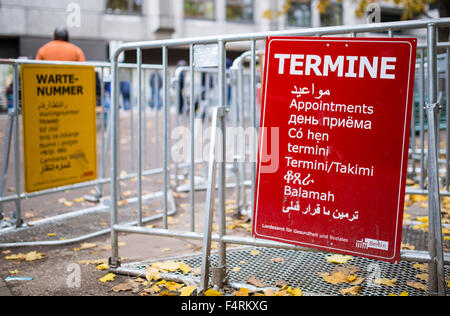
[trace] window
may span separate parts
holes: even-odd
[[[342,4],[338,3],[330,3],[323,14],[321,14],[321,26],[327,27],[328,26],[336,26],[343,25],[343,13]]]
[[[188,18],[207,19],[211,20],[215,19],[215,0],[184,0],[184,16]]]
[[[254,19],[254,0],[226,0],[226,17],[227,21],[240,22],[244,22],[253,23]]]
[[[301,27],[311,27],[312,22],[311,21],[311,4],[309,0],[299,0],[291,2],[291,6],[287,14],[288,26]]]
[[[141,15],[142,13],[142,4],[143,0],[107,0],[106,8],[106,12],[110,14],[122,14]]]

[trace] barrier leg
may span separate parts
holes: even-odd
[[[444,268],[442,231],[439,183],[439,177],[438,158],[439,146],[437,134],[439,131],[439,122],[438,117],[439,109],[437,89],[437,50],[436,25],[428,24],[428,60],[429,82],[429,94],[427,107],[427,114],[429,126],[428,134],[429,146],[428,154],[429,208],[429,234],[428,249],[431,259],[429,266],[429,277],[428,286],[430,295],[436,295],[445,296],[446,286]]]
[[[21,194],[20,177],[21,174],[20,169],[21,165],[20,152],[19,127],[20,108],[19,89],[20,84],[19,73],[19,67],[16,63],[13,68],[14,84],[14,131],[13,129],[14,137],[14,159],[15,187],[15,191],[17,197],[15,201],[16,206],[15,211],[13,214],[14,219],[16,228],[20,228],[23,224],[21,213],[21,203],[20,192]]]
[[[213,112],[211,137],[208,170],[208,181],[209,185],[207,191],[206,204],[205,223],[203,244],[202,257],[202,262],[201,287],[200,291],[205,291],[209,286],[210,262],[211,242],[213,223],[216,183],[217,164],[216,155],[216,146],[218,143],[218,121],[220,112],[224,112],[222,107],[216,107]]]
[[[9,111],[8,116],[6,128],[6,136],[4,146],[3,154],[3,158],[1,172],[0,192],[0,196],[4,198],[6,191],[6,186],[7,176],[9,161],[10,152],[12,139],[12,132],[14,125],[13,111]],[[3,206],[0,202],[0,222],[4,217],[3,210]]]

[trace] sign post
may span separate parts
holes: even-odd
[[[22,65],[21,69],[22,77],[22,89],[25,183],[25,191],[29,193],[93,180],[97,178],[96,116],[95,73],[95,67],[75,66]]]
[[[267,40],[261,123],[260,148],[256,186],[256,197],[253,231],[254,237],[391,262],[399,262],[407,164],[417,39],[331,38],[286,38],[272,37]],[[279,135],[277,151],[273,151],[274,133]]]

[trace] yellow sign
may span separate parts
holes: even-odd
[[[96,116],[96,90],[95,71],[94,67],[81,66],[23,65],[21,69],[22,81],[22,103],[25,181],[25,192],[30,193],[93,180],[97,178]]]

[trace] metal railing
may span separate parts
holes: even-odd
[[[427,32],[428,87],[428,99],[426,106],[429,127],[428,132],[428,191],[418,192],[429,196],[429,241],[428,252],[402,250],[401,259],[411,261],[430,263],[429,290],[430,295],[445,295],[444,264],[450,264],[450,256],[443,254],[442,239],[438,163],[438,144],[436,139],[437,115],[439,108],[437,89],[437,68],[436,64],[437,48],[436,29],[450,26],[450,18],[432,20],[410,21],[404,22],[306,29],[185,39],[165,40],[124,44],[116,50],[112,59],[112,120],[111,189],[112,195],[111,218],[111,241],[112,247],[110,265],[112,271],[120,272],[120,260],[118,242],[120,232],[134,233],[147,235],[204,240],[201,288],[206,289],[209,284],[209,257],[211,241],[217,241],[219,245],[219,266],[213,269],[213,278],[215,285],[223,286],[226,269],[226,244],[236,244],[301,250],[305,248],[280,243],[228,235],[225,227],[227,164],[226,159],[214,160],[214,153],[217,141],[220,154],[225,159],[226,145],[226,129],[225,118],[228,110],[227,91],[226,48],[228,44],[239,42],[246,45],[250,50],[249,56],[250,64],[250,126],[258,129],[256,88],[257,60],[257,41],[263,41],[269,36],[318,36],[347,35],[355,38],[360,33],[386,32],[388,36],[393,37],[394,31],[420,29]],[[118,81],[118,56],[125,51],[137,51],[138,58],[137,67],[139,73],[142,68],[142,61],[139,57],[143,50],[160,48],[162,52],[163,87],[164,98],[163,179],[163,229],[124,226],[119,224],[117,215],[119,198],[118,155],[120,148],[116,126],[118,126],[118,102],[119,98]],[[190,61],[189,70],[192,78],[201,67],[194,58],[195,50],[205,45],[215,45],[217,51],[215,67],[218,71],[218,99],[212,122],[213,129],[209,163],[208,186],[206,205],[205,232],[196,232],[193,225],[195,209],[191,203],[191,231],[177,231],[169,229],[167,218],[167,200],[170,193],[169,124],[170,105],[169,100],[169,48],[190,46]],[[215,200],[214,195],[216,188],[216,170],[218,170],[218,234],[212,234],[212,224]],[[194,94],[191,90],[190,117],[191,147],[195,147],[194,120]],[[256,171],[256,159],[251,164],[251,180],[255,179]],[[191,169],[191,182],[194,177],[194,170]],[[251,198],[255,190],[253,181]],[[195,162],[192,158],[190,162],[193,167]],[[216,131],[220,131],[220,136],[216,136]]]
[[[1,129],[5,128],[5,140],[3,146],[0,175],[0,221],[3,220],[3,203],[14,203],[15,207],[12,213],[13,220],[0,233],[5,234],[13,231],[12,229],[24,229],[67,220],[71,218],[84,216],[97,213],[106,213],[109,208],[107,199],[99,200],[104,196],[103,187],[111,183],[111,178],[107,176],[107,165],[109,161],[109,149],[111,129],[109,110],[105,102],[105,83],[106,71],[111,68],[111,64],[106,62],[90,62],[82,63],[66,62],[2,59],[0,64],[12,67],[13,73],[13,108],[9,109],[6,126],[0,126]],[[93,181],[64,186],[32,193],[22,192],[20,130],[21,121],[20,78],[21,65],[78,66],[93,66],[100,73],[99,80],[101,91],[99,108],[100,112],[99,126],[101,155],[99,161],[99,178]],[[92,198],[98,202],[97,206],[82,209],[36,221],[30,226],[23,222],[22,201],[66,192],[94,187],[96,192]],[[97,231],[84,235],[57,241],[13,242],[0,244],[0,248],[8,248],[30,246],[54,246],[74,243],[110,233],[110,229],[99,228]],[[162,197],[162,192],[151,193],[144,196],[140,193],[141,198],[127,198],[123,204],[132,204],[144,201],[156,200]],[[14,160],[14,194],[6,195],[8,172],[10,160]],[[139,225],[160,219],[162,215],[151,216],[143,218],[141,213],[138,219],[124,225]],[[156,168],[143,170],[138,177],[157,175],[162,173],[163,169],[156,166]],[[121,175],[117,180],[124,181],[136,178],[138,174],[131,165],[131,171],[125,175]],[[159,72],[163,68],[159,65],[144,64],[141,69],[150,72]],[[169,196],[169,215],[174,215],[176,211],[174,196]],[[124,70],[131,71],[137,69],[137,65],[121,63],[118,67]],[[131,141],[133,145],[134,130],[130,130]],[[142,102],[142,89],[139,89],[138,96]],[[147,131],[140,126],[138,132]],[[133,119],[133,111],[130,111],[131,122]],[[12,151],[13,159],[9,159]],[[138,150],[143,148],[141,143]],[[131,123],[129,128],[134,129]],[[138,86],[143,86],[141,81]],[[153,151],[158,152],[157,147]],[[135,148],[131,146],[134,153]],[[155,139],[159,138],[156,134]]]

